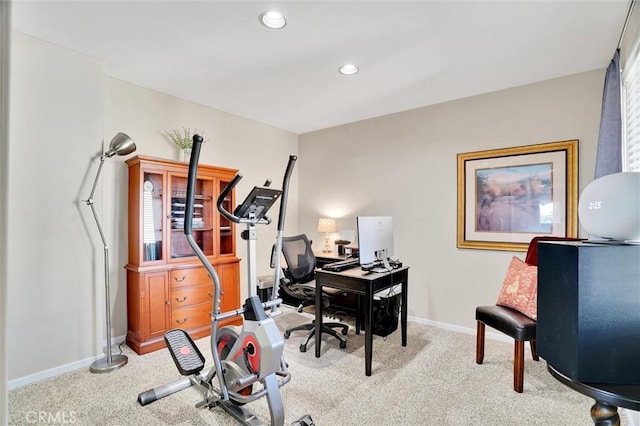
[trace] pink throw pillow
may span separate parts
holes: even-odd
[[[526,263],[514,255],[508,268],[501,291],[498,298],[497,305],[506,306],[514,309],[522,313],[532,319],[537,321],[537,267]]]

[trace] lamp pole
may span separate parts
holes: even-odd
[[[126,135],[122,133],[118,133],[111,141],[109,151],[103,154],[100,159],[100,163],[92,188],[90,195],[86,201],[86,203],[91,209],[94,218],[103,244],[104,254],[104,274],[106,317],[106,332],[107,344],[106,357],[96,360],[91,365],[89,370],[93,373],[103,373],[115,370],[127,364],[128,358],[122,354],[112,355],[111,330],[111,312],[110,289],[109,252],[109,248],[95,208],[93,198],[105,160],[116,154],[121,155],[126,155],[136,150],[135,143]]]

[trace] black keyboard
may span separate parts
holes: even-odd
[[[359,258],[351,258],[345,260],[331,263],[323,265],[321,269],[334,272],[339,272],[344,270],[353,268],[360,265]]]

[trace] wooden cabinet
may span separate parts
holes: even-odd
[[[195,339],[209,335],[214,291],[212,279],[189,245],[183,231],[188,164],[147,157],[137,156],[126,161],[129,167],[129,213],[127,281],[128,327],[127,344],[140,355],[164,347],[164,332],[174,328],[183,328]],[[235,226],[217,212],[216,204],[218,195],[236,174],[236,170],[199,164],[196,184],[192,235],[219,275],[221,286],[221,312],[240,308],[239,260],[236,256],[235,237]],[[233,211],[234,193],[225,201],[227,210]],[[241,324],[240,317],[223,321],[220,325]]]

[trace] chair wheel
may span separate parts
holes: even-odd
[[[288,339],[290,337],[290,333],[287,331],[285,331],[283,335],[285,339]]]
[[[300,346],[300,352],[304,352],[302,353],[306,352],[306,345],[302,344]]]
[[[342,341],[340,343],[340,348],[344,349],[345,347],[346,349],[347,343],[343,341]]]

